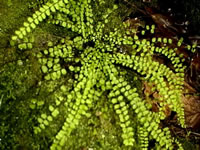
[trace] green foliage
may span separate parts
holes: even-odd
[[[123,141],[123,148],[129,148],[148,149],[150,141],[155,140],[155,148],[160,149],[173,149],[176,144],[181,150],[182,146],[176,139],[172,138],[168,127],[162,128],[160,124],[162,120],[166,119],[165,110],[167,105],[173,111],[177,113],[177,117],[181,127],[185,127],[184,113],[181,101],[181,97],[184,78],[184,73],[183,58],[175,53],[177,48],[172,45],[175,41],[169,38],[153,37],[150,39],[141,38],[136,34],[135,29],[129,30],[131,28],[129,23],[122,23],[116,12],[120,9],[118,5],[101,0],[94,2],[90,0],[51,0],[40,7],[32,16],[27,18],[22,27],[15,31],[15,35],[11,36],[11,45],[17,45],[18,50],[23,50],[32,51],[32,57],[37,60],[40,65],[40,69],[43,80],[40,81],[41,90],[48,94],[41,97],[33,96],[30,101],[29,107],[33,112],[38,110],[41,114],[36,117],[37,123],[35,123],[33,128],[34,136],[39,137],[45,135],[48,139],[48,143],[51,150],[68,149],[75,147],[76,143],[70,147],[70,140],[74,134],[82,131],[80,127],[85,120],[94,121],[93,126],[100,124],[94,117],[95,112],[101,107],[100,104],[110,105],[110,107],[104,110],[104,114],[108,113],[115,118],[115,123],[121,129],[114,131],[120,132],[121,138],[115,135],[114,137]],[[46,49],[35,50],[32,46],[33,41],[29,38],[42,22],[48,22],[63,27],[64,31],[73,33],[72,36],[61,38],[56,43],[52,42],[48,42]],[[152,112],[152,103],[146,100],[140,95],[141,89],[133,84],[133,77],[137,75],[144,81],[155,84],[155,89],[159,94],[159,98],[156,100],[159,105],[159,112]],[[165,56],[172,63],[173,69],[154,60],[153,57],[155,53]],[[154,34],[155,25],[150,26],[146,25],[139,34],[144,35],[147,33]],[[177,43],[177,47],[181,46],[182,38]],[[83,127],[92,132],[87,126]],[[99,136],[95,133],[91,133],[92,135]]]

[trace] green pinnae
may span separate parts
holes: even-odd
[[[53,122],[53,119],[50,115],[49,117],[48,115],[47,120],[51,122],[52,120]]]
[[[51,68],[53,66],[53,62],[52,61],[48,61],[47,64],[48,68]]]
[[[42,71],[43,73],[47,73],[48,71],[48,70],[47,66],[42,66]]]
[[[45,114],[41,114],[41,117],[44,119],[48,118],[47,117],[47,115]]]
[[[62,68],[64,69],[61,69],[61,71],[62,75],[66,75],[67,73],[66,69]]]
[[[55,108],[51,105],[50,104],[49,109],[52,113],[53,112]]]
[[[52,113],[53,118],[54,117],[58,117],[57,116],[59,113],[58,109],[54,109]]]

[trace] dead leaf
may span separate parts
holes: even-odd
[[[182,97],[182,101],[184,104],[185,117],[187,126],[192,128],[195,129],[200,129],[200,98],[199,96],[195,96],[189,95],[188,96],[184,96]]]

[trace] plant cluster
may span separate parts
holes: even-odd
[[[153,34],[155,29],[155,25],[146,25],[141,32],[131,26],[129,22],[121,23],[108,28],[109,24],[113,21],[112,15],[118,10],[118,5],[112,5],[112,7],[104,8],[107,2],[103,0],[90,1],[92,0],[52,0],[41,6],[19,29],[11,38],[11,45],[17,45],[19,50],[24,50],[33,49],[31,34],[41,22],[47,21],[54,24],[62,26],[64,29],[73,33],[72,35],[61,39],[56,45],[51,42],[48,43],[48,48],[35,53],[34,54],[41,66],[41,72],[44,77],[44,82],[58,81],[63,78],[72,77],[70,88],[68,83],[64,83],[55,94],[55,100],[48,107],[48,109],[37,118],[38,123],[34,128],[34,134],[39,134],[50,128],[59,116],[64,116],[64,121],[62,127],[58,130],[52,141],[51,150],[59,150],[63,149],[73,131],[79,124],[82,117],[85,116],[89,118],[92,114],[90,112],[101,99],[103,95],[107,95],[107,101],[112,105],[115,112],[118,117],[118,122],[121,128],[121,135],[124,145],[134,147],[137,143],[142,150],[148,149],[150,141],[155,140],[155,147],[158,149],[172,149],[176,146],[182,149],[181,145],[177,140],[173,138],[168,127],[160,127],[161,122],[166,119],[166,108],[169,107],[171,111],[176,112],[179,123],[184,128],[185,124],[183,107],[181,101],[181,96],[183,87],[184,75],[183,56],[176,54],[177,49],[182,43],[182,39],[179,40],[176,47],[173,46],[176,41],[170,38],[157,37],[147,38],[140,38],[139,35]],[[138,76],[141,76],[143,80],[155,85],[152,91],[156,92],[160,95],[156,100],[159,106],[158,112],[151,111],[153,103],[148,101],[138,93],[139,89],[132,84],[121,72],[121,68],[137,72]],[[160,54],[166,57],[172,63],[172,68],[160,63],[153,58],[154,54]],[[195,50],[195,46],[188,46],[188,50]],[[135,121],[132,120],[131,111],[135,116]],[[34,101],[31,109],[35,108]],[[136,123],[136,128],[132,125]]]

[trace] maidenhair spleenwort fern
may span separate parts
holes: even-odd
[[[73,32],[75,36],[69,36],[60,40],[57,45],[49,44],[48,48],[34,54],[41,66],[41,71],[45,80],[42,82],[55,81],[64,78],[72,74],[74,79],[70,88],[65,84],[61,86],[59,92],[55,94],[55,100],[42,115],[38,117],[38,126],[34,126],[34,134],[40,134],[50,126],[56,119],[59,115],[64,116],[65,120],[61,129],[58,130],[56,135],[53,139],[50,150],[63,150],[68,139],[72,132],[78,126],[82,116],[90,116],[90,108],[95,108],[95,104],[102,100],[102,95],[106,93],[108,102],[112,105],[115,112],[118,116],[118,121],[121,128],[121,135],[124,145],[132,147],[139,145],[140,149],[147,150],[149,146],[149,141],[155,140],[155,149],[173,149],[174,146],[183,149],[180,143],[171,135],[168,127],[161,127],[160,122],[166,118],[165,111],[167,106],[172,111],[176,112],[179,123],[184,129],[185,125],[183,107],[181,101],[181,97],[183,86],[185,68],[183,65],[184,60],[181,56],[176,54],[176,50],[181,44],[181,40],[178,41],[177,47],[172,46],[174,42],[171,38],[153,37],[155,25],[144,27],[141,33],[143,35],[147,32],[152,34],[152,38],[148,39],[144,38],[140,39],[135,29],[130,30],[130,23],[121,23],[108,29],[109,24],[113,21],[112,15],[118,8],[117,4],[109,8],[105,8],[98,12],[98,8],[102,8],[107,2],[103,0],[50,0],[36,11],[15,33],[11,39],[11,45],[17,45],[20,50],[34,49],[30,36],[41,22],[47,22],[62,26],[65,30]],[[145,98],[138,94],[138,89],[124,76],[120,72],[120,68],[137,72],[138,76],[142,76],[143,80],[155,85],[153,90],[158,92],[159,96],[156,100],[159,105],[159,112],[153,112],[152,107],[153,103],[149,102]],[[156,61],[152,58],[155,53],[164,55],[170,61],[173,66],[173,70],[167,66]],[[136,122],[131,120],[130,112],[136,115]],[[119,49],[126,48],[130,51],[127,53],[121,53]],[[133,124],[137,124],[134,130]],[[196,49],[193,46],[191,50]],[[64,96],[58,93],[64,93]]]

